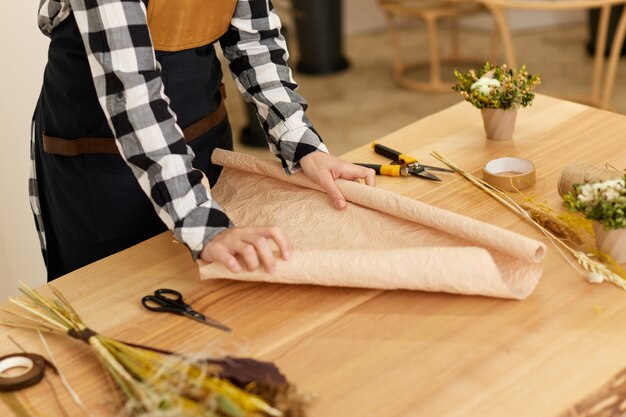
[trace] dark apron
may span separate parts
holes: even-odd
[[[119,155],[101,154],[87,154],[71,157],[44,153],[42,146],[42,134],[67,139],[91,137],[113,137],[97,98],[81,37],[72,14],[52,32],[48,61],[44,75],[43,87],[35,110],[35,153],[39,195],[47,246],[44,254],[49,280],[136,244],[167,229],[158,217],[151,202],[139,186],[131,170]],[[213,45],[176,52],[156,52],[157,59],[161,65],[164,88],[179,125],[183,128],[211,113],[219,105],[222,73]],[[214,148],[232,149],[232,138],[228,120],[224,119],[218,126],[189,143],[196,156],[193,165],[204,172],[213,186],[220,174],[220,167],[213,166],[209,159]]]

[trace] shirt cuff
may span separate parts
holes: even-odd
[[[200,245],[193,249],[189,248],[193,259],[195,262],[199,259],[202,252],[207,243],[214,239],[217,235],[229,229],[226,227],[220,227],[218,228],[208,228],[204,238]]]
[[[289,130],[279,138],[280,157],[283,163],[286,174],[295,174],[301,170],[300,161],[303,157],[313,152],[320,152],[329,153],[328,149],[321,139],[313,129],[307,126],[304,126]]]
[[[198,259],[205,245],[219,234],[229,228],[234,226],[228,217],[215,201],[211,200],[207,204],[197,207],[186,215],[178,225],[177,223],[173,230],[174,236],[177,240],[185,244],[189,248],[194,262]]]

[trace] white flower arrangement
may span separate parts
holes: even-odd
[[[604,182],[591,184],[584,184],[579,188],[577,198],[579,202],[597,204],[602,200],[609,202],[615,201],[621,194],[621,191],[624,190],[624,179],[618,179],[616,180],[609,180]]]
[[[487,108],[504,110],[530,106],[535,96],[533,91],[541,82],[540,76],[536,74],[529,74],[524,65],[518,70],[508,68],[506,64],[496,66],[487,63],[480,69],[470,69],[468,73],[461,73],[455,69],[454,73],[456,81],[452,89],[458,92],[475,107],[479,109]]]
[[[603,182],[588,184],[575,184],[573,191],[564,196],[565,205],[568,209],[580,212],[590,219],[595,220],[603,224],[606,229],[613,229],[626,228],[626,173],[624,178],[609,180]]]

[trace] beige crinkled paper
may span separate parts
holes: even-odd
[[[263,271],[232,273],[220,264],[199,264],[202,279],[222,278],[283,283],[389,289],[405,289],[523,299],[530,295],[540,278],[546,249],[542,243],[501,228],[485,223],[390,192],[350,181],[338,180],[338,186],[350,204],[344,211],[335,210],[318,186],[302,174],[286,176],[278,162],[261,159],[252,156],[216,149],[212,157],[213,162],[225,168],[211,193],[221,205],[236,225],[277,225],[284,231],[291,244],[291,260],[279,260],[272,275]]]

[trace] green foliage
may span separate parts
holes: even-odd
[[[626,171],[623,179],[612,180],[591,184],[578,184],[574,185],[573,190],[563,197],[565,207],[573,211],[577,211],[583,213],[587,218],[598,221],[603,224],[605,229],[613,229],[626,228]]]
[[[455,69],[454,74],[457,80],[452,89],[458,92],[469,102],[477,108],[511,109],[520,106],[525,107],[531,104],[535,96],[533,89],[541,83],[539,74],[532,75],[527,72],[524,65],[517,71],[508,68],[505,64],[501,66],[494,66],[487,62],[480,70],[470,70],[465,75]]]

